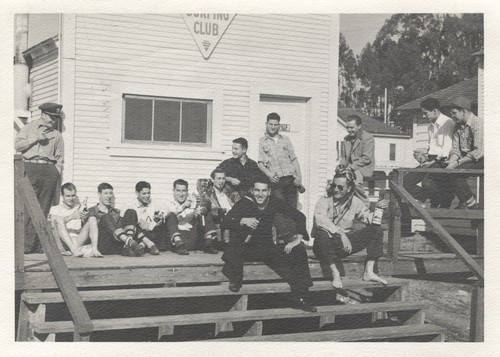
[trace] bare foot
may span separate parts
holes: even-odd
[[[75,249],[77,250],[71,252],[74,257],[83,257],[84,253],[79,249]]]
[[[388,285],[387,281],[375,274],[364,273],[363,280],[366,281],[371,281],[378,282],[384,285]]]
[[[333,278],[332,285],[334,288],[339,289],[343,288],[342,281],[340,275],[341,274],[333,274]]]
[[[66,256],[72,256],[72,253],[69,251],[61,251],[61,255]]]
[[[100,258],[104,257],[100,252],[98,249],[92,249],[92,257],[100,257]]]

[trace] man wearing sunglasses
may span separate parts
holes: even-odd
[[[57,121],[63,117],[62,109],[62,105],[54,103],[45,103],[39,106],[41,113],[40,119],[34,120],[22,128],[17,135],[15,139],[15,150],[22,153],[23,157],[25,173],[32,185],[43,212],[46,218],[58,192],[58,184],[62,170],[64,158],[64,141],[61,133],[56,129]],[[30,217],[26,210],[25,231],[25,254],[34,253],[42,253],[41,245]]]
[[[319,199],[314,212],[314,224],[311,236],[315,237],[313,251],[316,257],[320,262],[325,278],[332,280],[333,288],[342,289],[342,282],[339,267],[342,271],[341,259],[367,248],[367,259],[363,279],[367,281],[374,281],[385,285],[388,283],[374,272],[375,263],[383,254],[383,233],[379,225],[372,224],[374,213],[369,210],[361,199],[354,195],[356,186],[355,173],[340,166],[336,171],[332,184],[329,188],[326,196]],[[388,200],[380,200],[375,207],[385,209],[388,205]],[[364,224],[364,228],[357,230],[353,229],[353,223],[357,220]]]

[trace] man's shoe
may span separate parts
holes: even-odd
[[[138,243],[131,237],[130,236],[127,240],[123,250],[122,251],[122,255],[124,255],[123,252],[124,250],[128,254],[130,254],[130,250],[133,254],[134,255],[125,255],[128,256],[135,256],[139,257],[144,255],[144,246]],[[125,249],[125,248],[129,248],[130,249]]]
[[[218,252],[213,246],[213,244],[212,239],[208,238],[206,241],[205,245],[204,252],[210,254],[217,254]]]
[[[159,255],[160,253],[160,252],[156,245],[154,245],[149,248],[149,251],[152,256],[153,255]]]
[[[295,302],[295,308],[300,309],[307,312],[316,312],[317,310],[317,308],[306,300],[307,299],[302,298],[298,298]]]
[[[228,287],[230,291],[234,292],[238,292],[240,290],[241,286],[241,284],[235,283],[229,283],[229,287]]]
[[[176,246],[176,253],[179,255],[189,255],[189,253],[184,244],[180,244]]]
[[[133,250],[128,246],[124,246],[122,249],[121,254],[122,256],[135,257],[135,254]]]
[[[461,202],[453,209],[466,209],[467,207],[466,203],[465,202]]]

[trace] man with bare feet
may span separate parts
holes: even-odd
[[[96,217],[88,217],[88,210],[85,202],[81,205],[78,199],[75,185],[69,182],[62,185],[61,190],[62,201],[59,205],[51,207],[49,214],[49,219],[53,228],[55,239],[60,250],[63,255],[71,255],[79,257],[103,257],[98,248],[98,229]],[[66,250],[62,243],[63,241],[69,250]],[[91,243],[86,245],[89,239]]]
[[[351,170],[340,167],[336,171],[332,184],[328,190],[327,196],[320,198],[316,206],[314,216],[314,227],[311,235],[315,237],[313,251],[322,266],[323,273],[327,279],[331,279],[334,288],[341,289],[342,285],[341,275],[337,267],[341,267],[341,259],[367,248],[367,257],[363,279],[367,281],[374,281],[386,285],[386,281],[375,273],[374,269],[376,261],[383,255],[383,233],[379,225],[373,224],[374,213],[369,210],[360,198],[354,195],[356,184],[355,174]],[[356,219],[367,226],[354,232],[352,226]],[[380,200],[377,204],[377,208],[386,209],[388,204],[387,200]]]

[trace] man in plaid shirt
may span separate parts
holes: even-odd
[[[453,138],[452,148],[447,169],[484,169],[484,163],[483,120],[474,115],[471,111],[471,101],[464,97],[460,96],[451,101],[451,116],[456,124],[456,131]],[[450,175],[450,181],[453,188],[454,192],[461,202],[456,208],[471,209],[477,208],[477,202],[467,182],[467,175]]]

